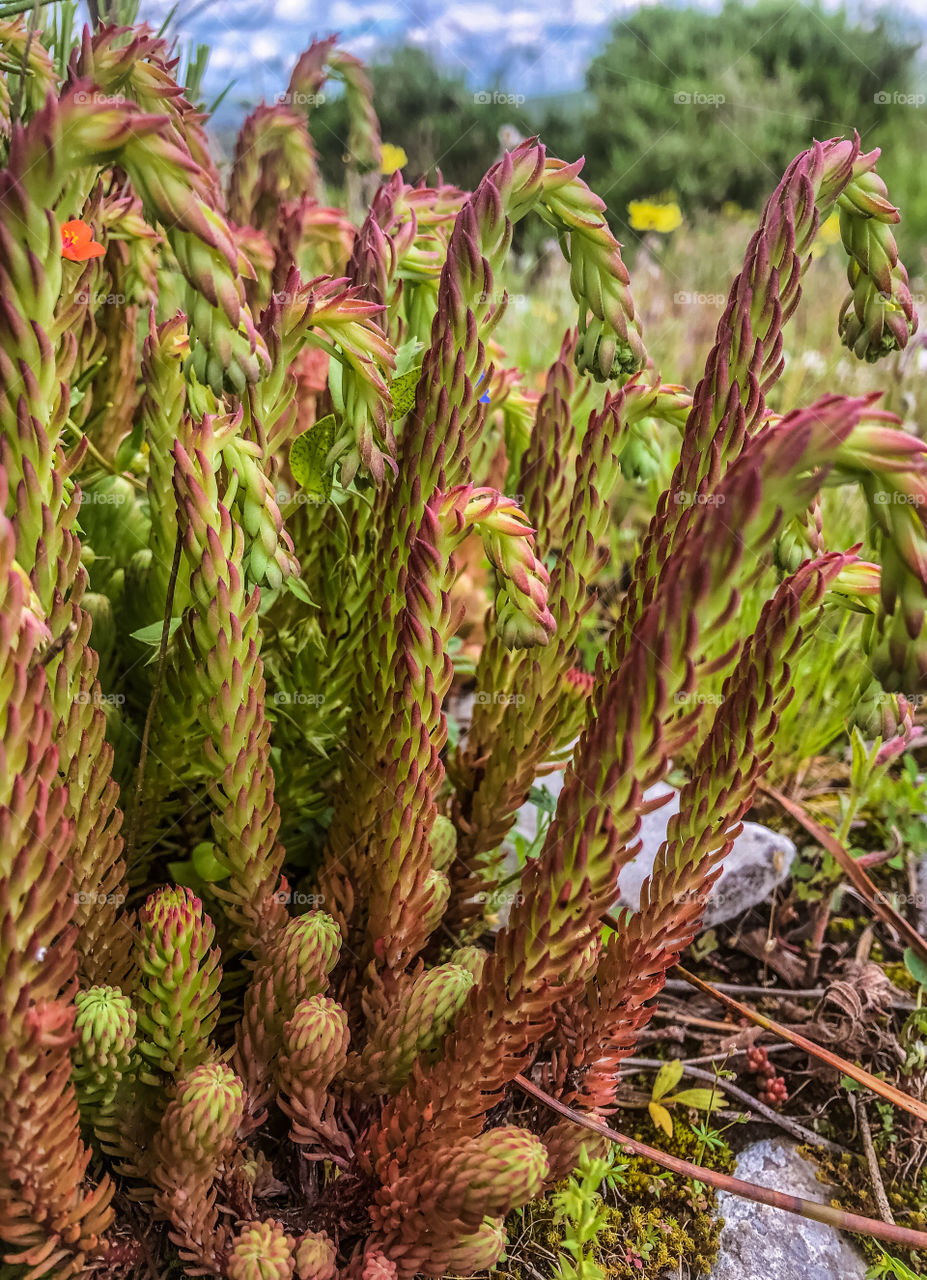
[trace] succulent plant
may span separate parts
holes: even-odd
[[[91,987],[75,995],[76,1014],[74,1027],[78,1037],[73,1053],[72,1075],[82,1112],[92,1115],[112,1104],[124,1079],[131,1073],[135,1056],[137,1017],[128,996],[116,987]]]
[[[294,1239],[285,1233],[280,1223],[264,1220],[258,1220],[239,1228],[226,1263],[225,1270],[229,1280],[290,1280],[297,1265],[297,1259],[293,1251]]]
[[[20,19],[0,21],[0,745],[0,1236],[9,1265],[60,1280],[104,1267],[115,1183],[185,1272],[246,1280],[405,1280],[487,1270],[506,1249],[505,1219],[570,1171],[587,1136],[568,1120],[513,1113],[510,1086],[528,1070],[553,1098],[599,1121],[613,1106],[617,1066],[631,1051],[671,966],[698,929],[706,898],[772,756],[797,669],[819,641],[822,608],[863,610],[862,643],[878,682],[857,691],[858,720],[892,733],[926,683],[927,452],[869,397],[826,396],[778,416],[768,404],[818,225],[837,210],[851,285],[838,332],[855,357],[869,362],[906,347],[917,320],[892,229],[900,217],[858,138],[817,143],[792,163],[766,206],[693,394],[649,368],[628,274],[599,197],[534,138],[505,153],[472,193],[387,177],[358,218],[329,204],[312,142],[314,100],[328,76],[345,85],[354,169],[375,167],[382,147],[365,71],[333,38],[315,42],[296,63],[286,101],[256,109],[243,126],[226,190],[169,48],[146,28],[85,30],[62,78]],[[552,339],[543,391],[536,397],[492,337],[506,304],[499,288],[516,222],[534,212],[555,228],[568,263],[576,326]],[[681,440],[677,466],[651,517],[611,616],[597,605],[623,485],[662,474],[652,441],[664,426]],[[602,933],[620,873],[634,855],[645,795],[684,746],[691,768],[639,907]],[[565,767],[560,800],[515,882],[502,872],[503,846],[538,774]],[[475,711],[452,745],[447,717],[465,576],[478,601]],[[827,546],[820,492],[852,485],[865,503],[869,560]],[[725,679],[712,716],[693,711],[709,678]],[[755,628],[737,616],[743,592],[763,595]],[[7,82],[28,58],[16,122]],[[510,913],[493,937],[486,927],[508,885]],[[97,299],[116,282],[126,300],[112,316]],[[733,626],[737,642],[706,660],[711,639]],[[591,622],[599,626],[596,668],[587,661]]]

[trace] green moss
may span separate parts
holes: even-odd
[[[833,940],[841,940],[848,935],[855,935],[861,928],[861,922],[852,917],[832,916],[827,927],[827,936]]]
[[[708,1272],[717,1254],[722,1223],[716,1216],[717,1199],[713,1190],[657,1167],[651,1160],[620,1154],[623,1171],[618,1185],[606,1194],[605,1223],[589,1256],[597,1262],[607,1280],[660,1280],[682,1258],[690,1275]],[[549,1197],[512,1216],[508,1224],[510,1247],[508,1255],[493,1273],[493,1280],[530,1280],[539,1273],[556,1280],[558,1272],[554,1259],[561,1253],[565,1230],[555,1219]],[[714,1151],[706,1149],[687,1123],[675,1119],[672,1140],[641,1124],[640,1113],[625,1113],[616,1117],[616,1129],[671,1154],[725,1173],[733,1171],[734,1157],[726,1142]]]
[[[837,1193],[830,1202],[836,1207],[872,1218],[880,1218],[879,1208],[872,1190],[870,1177],[859,1162],[849,1156],[833,1157],[816,1148],[804,1147],[801,1152],[819,1166],[822,1178],[833,1185]],[[915,1182],[900,1184],[892,1181],[884,1162],[880,1160],[883,1182],[893,1215],[899,1225],[915,1230],[927,1231],[927,1175],[921,1174]],[[898,1245],[887,1246],[871,1237],[855,1237],[855,1242],[871,1263],[878,1263],[886,1251],[902,1261],[917,1274],[922,1274],[927,1266],[927,1251],[908,1250]]]
[[[896,988],[909,994],[914,998],[918,992],[918,984],[904,964],[900,962],[887,962],[882,965],[883,971]]]

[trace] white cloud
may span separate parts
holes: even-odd
[[[268,60],[280,56],[282,51],[282,43],[280,37],[265,33],[249,37],[248,44],[252,55],[259,60]]]
[[[513,15],[490,4],[477,3],[475,4],[453,4],[449,6],[444,15],[442,26],[446,24],[468,33],[477,34],[492,34],[507,30]],[[536,29],[539,23],[536,16],[534,22]]]
[[[239,49],[228,47],[214,47],[211,52],[209,66],[211,71],[226,71],[237,70],[241,62],[241,53]]]
[[[326,7],[324,20],[327,30],[346,31],[369,25],[375,27],[385,24],[395,23],[401,16],[400,11],[396,5],[384,3],[355,4],[345,0],[333,0],[332,4]]]
[[[345,43],[349,50],[358,57],[367,58],[376,50],[380,43],[378,37],[372,34],[355,36],[347,39]]]

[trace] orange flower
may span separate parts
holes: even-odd
[[[69,261],[80,262],[103,255],[105,251],[104,246],[94,241],[92,228],[81,219],[66,222],[61,226],[62,256]]]

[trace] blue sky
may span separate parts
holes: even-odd
[[[209,43],[213,48],[206,94],[218,93],[231,79],[237,81],[222,114],[283,92],[294,60],[312,38],[338,32],[347,48],[365,61],[398,42],[426,47],[443,65],[464,75],[474,89],[488,88],[528,96],[580,89],[586,65],[607,34],[612,23],[649,0],[323,0],[180,0],[173,28],[181,35]],[[174,0],[141,0],[140,17],[158,27],[174,5]],[[922,20],[927,19],[927,0],[908,0],[904,7]],[[855,10],[865,12],[872,4],[849,1]]]
[[[215,90],[236,77],[235,94],[271,98],[285,87],[288,72],[299,52],[315,37],[338,31],[346,48],[366,60],[390,44],[407,43],[427,48],[447,67],[464,75],[474,88],[488,87],[528,95],[559,92],[580,87],[585,66],[614,19],[638,6],[623,0],[468,0],[312,0],[181,0],[175,27],[178,32],[210,43],[213,48],[209,86]],[[173,0],[141,0],[141,17],[158,26],[171,9]]]

